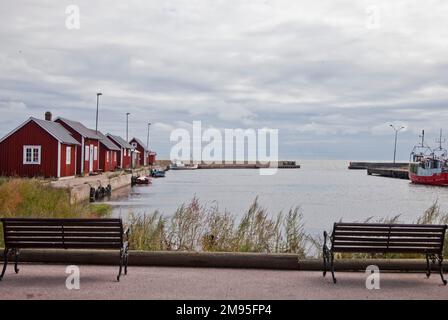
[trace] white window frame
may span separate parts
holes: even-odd
[[[87,144],[87,146],[85,146],[85,161],[89,161],[90,159],[90,148]]]
[[[72,152],[71,146],[67,146],[66,149],[66,165],[71,165],[71,150]]]
[[[96,146],[94,146],[94,161],[97,161],[98,159],[98,147]]]
[[[113,156],[113,161],[116,162],[117,160],[117,152],[113,151],[112,150]]]
[[[106,161],[108,164],[109,160],[109,151],[106,151]]]
[[[40,165],[41,163],[41,146],[39,145],[24,145],[23,148],[23,164],[26,165]],[[31,150],[31,157],[30,161],[27,161],[27,150]],[[38,154],[38,160],[36,161],[34,161],[34,155],[37,150]]]

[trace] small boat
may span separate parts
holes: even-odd
[[[194,170],[198,169],[198,164],[186,164],[180,161],[173,161],[175,162],[171,163],[170,168],[172,170]]]
[[[442,147],[442,131],[440,135],[439,147],[434,150],[424,144],[424,130],[421,136],[422,140],[421,144],[415,147],[411,153],[409,169],[409,177],[412,183],[419,184],[439,186],[448,186],[448,157],[447,150]]]
[[[152,169],[151,172],[151,177],[158,178],[164,178],[165,176],[165,172],[164,170],[156,169]]]
[[[150,176],[136,176],[138,177],[133,177],[132,182],[133,185],[148,185],[152,183],[151,178]]]

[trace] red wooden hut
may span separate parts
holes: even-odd
[[[97,135],[101,138],[100,143],[100,148],[99,157],[100,169],[104,172],[108,171],[112,171],[118,168],[118,153],[120,152],[120,148],[115,145],[112,141],[99,131],[98,130]]]
[[[79,145],[78,141],[60,124],[54,122],[31,117],[0,140],[0,175],[11,176],[58,178],[74,176],[76,173],[77,149]]]
[[[118,147],[120,148],[120,150],[118,154],[118,167],[122,168],[123,169],[127,169],[131,167],[131,154],[132,146],[125,140],[119,136],[113,135],[108,133],[106,136]]]
[[[79,143],[77,154],[77,173],[83,175],[93,172],[100,170],[99,160],[100,142],[101,138],[97,135],[95,131],[85,127],[82,123],[75,121],[59,117],[54,121],[59,123],[67,129]]]
[[[157,153],[153,151],[150,151],[148,154],[148,164],[150,165],[154,165],[156,161],[156,157]]]
[[[137,138],[133,137],[129,143],[138,151],[139,151],[138,166],[147,166],[148,164],[148,157],[149,151],[146,145],[142,143],[142,141]]]

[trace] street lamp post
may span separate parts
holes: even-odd
[[[148,127],[147,138],[147,148],[149,151],[149,143],[150,133],[150,129],[151,123],[148,123]]]
[[[397,129],[394,125],[390,124],[390,128],[391,127],[394,129],[395,133],[395,137],[394,154],[394,158],[393,162],[395,165],[396,161],[396,156],[397,144],[398,132],[405,128],[404,126],[401,127]]]
[[[95,94],[97,95],[97,102],[96,117],[96,133],[98,133],[98,123],[99,107],[99,96],[103,95],[101,94],[103,93],[99,93]]]
[[[129,121],[129,117],[130,113],[126,113],[126,141],[129,142],[129,136],[128,138],[129,128],[129,124],[128,126]]]

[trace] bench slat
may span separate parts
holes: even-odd
[[[385,242],[384,243],[378,242],[340,242],[334,244],[333,248],[337,250],[340,247],[352,247],[350,246],[357,247],[381,247],[390,248],[394,247],[425,248],[439,248],[440,250],[440,244],[426,243],[421,243],[417,244],[413,243],[395,243],[389,244]]]
[[[339,247],[336,252],[347,253],[402,253],[414,253],[419,254],[432,253],[436,254],[440,253],[440,249],[414,248],[390,248],[386,250],[387,249],[381,248],[371,248],[367,249],[363,247],[358,248],[352,247]]]
[[[88,248],[97,249],[119,249],[124,245],[120,242],[112,243],[82,243],[84,244],[78,243],[79,244],[67,243],[63,244],[59,242],[53,243],[47,242],[43,243],[29,242],[12,242],[8,244],[13,248],[23,249],[27,248],[34,249],[53,249],[51,248],[60,249],[90,249]]]
[[[432,228],[436,229],[440,228],[444,229],[445,227],[444,225],[426,224],[394,224],[374,223],[335,223],[336,228],[337,227],[348,227],[352,226],[357,227],[390,227],[390,226],[395,228],[398,227],[407,227],[411,228],[413,227],[420,228],[424,227],[425,228]]]
[[[426,239],[418,238],[402,237],[392,238],[388,239],[383,237],[356,237],[344,236],[340,236],[334,239],[334,241],[361,241],[359,242],[367,241],[386,242],[390,241],[388,242],[392,243],[396,241],[409,242],[417,242],[415,243],[424,242],[435,243],[439,243],[441,242],[439,238],[432,238]]]
[[[122,232],[64,232],[64,236],[67,237],[107,237],[120,236]],[[10,232],[6,234],[5,233],[5,237],[18,237],[16,236],[25,237],[49,237],[62,236],[62,231],[60,232]]]
[[[88,238],[76,238],[70,237],[70,238],[59,236],[61,237],[10,237],[8,238],[6,243],[19,242],[17,241],[24,242],[79,242],[115,242],[120,241],[121,237],[105,238],[92,238],[94,237]]]
[[[42,226],[91,226],[103,227],[101,226],[108,227],[118,226],[122,225],[117,222],[92,222],[90,223],[86,221],[80,222],[68,222],[52,221],[44,222],[34,221],[36,222],[30,221],[26,221],[28,222],[23,222],[13,223],[9,222],[3,223],[8,227],[22,227],[31,226],[35,227]]]
[[[338,228],[335,230],[343,232],[380,232],[384,233],[391,232],[404,232],[423,233],[439,233],[444,232],[444,229],[433,229],[411,228]]]
[[[334,234],[334,238],[337,238],[339,236],[369,236],[384,237],[388,237],[390,233],[376,232],[342,232],[338,230]],[[412,237],[427,238],[425,237],[432,238],[438,238],[440,239],[443,234],[444,233],[418,233],[402,232],[404,233],[399,232],[395,232],[392,234],[391,232],[391,235],[395,236]]]
[[[75,232],[77,231],[82,232],[119,232],[121,231],[121,227],[96,227],[98,226],[90,227],[85,226],[81,227],[65,227],[64,225],[64,231]],[[35,232],[44,231],[62,231],[62,226],[56,227],[8,227],[8,226],[4,228],[7,233],[11,231],[25,231],[32,232],[37,231]]]

